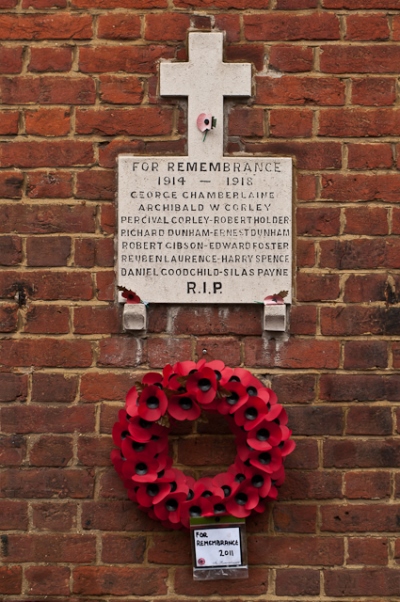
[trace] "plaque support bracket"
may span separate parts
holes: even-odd
[[[263,322],[264,330],[269,331],[278,332],[282,332],[286,331],[287,327],[287,313],[290,307],[285,304],[278,304],[276,305],[264,305],[264,311]]]
[[[145,330],[147,327],[147,311],[146,306],[142,303],[132,304],[134,303],[125,303],[123,310],[123,325],[124,329],[128,331],[132,330],[136,331]]]

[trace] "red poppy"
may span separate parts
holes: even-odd
[[[205,405],[210,404],[215,398],[217,387],[217,380],[214,372],[212,369],[204,367],[189,376],[187,382],[186,386],[188,393],[192,394],[199,403]]]
[[[140,395],[138,402],[138,412],[140,417],[148,421],[157,421],[166,412],[168,405],[168,400],[164,392],[160,388],[155,385],[147,385]]]
[[[171,416],[177,420],[181,421],[186,420],[195,420],[201,415],[201,410],[199,406],[193,397],[187,393],[184,393],[180,395],[175,395],[170,398],[168,406],[168,412]]]
[[[137,416],[138,412],[138,392],[135,386],[133,386],[128,392],[125,399],[126,399],[126,413],[131,417]]]
[[[224,493],[221,487],[218,486],[212,478],[208,477],[203,477],[194,483],[194,496],[197,500],[199,497],[208,498],[213,501],[217,501],[224,498]]]
[[[185,377],[186,376],[190,374],[190,372],[197,370],[197,366],[195,362],[191,361],[186,361],[182,362],[177,362],[173,367],[174,373],[175,373],[179,376]]]
[[[129,428],[129,424],[127,420],[124,420],[124,422],[116,422],[113,427],[112,431],[112,435],[113,441],[116,446],[121,447],[122,442],[126,437],[130,436]]]
[[[211,516],[214,514],[213,507],[213,503],[211,498],[198,497],[182,504],[181,511],[181,519],[184,526],[189,526],[190,522],[190,518],[197,518],[203,516]]]
[[[247,431],[254,429],[258,424],[262,422],[267,413],[267,409],[263,400],[257,397],[249,397],[248,401],[239,408],[234,414],[234,419],[237,425],[242,426]]]
[[[217,475],[212,479],[213,483],[222,490],[223,494],[223,503],[237,491],[240,486],[240,482],[235,479],[235,475],[231,472],[225,472]]]
[[[279,426],[273,422],[269,422],[263,421],[257,425],[257,427],[249,431],[247,441],[252,448],[258,450],[267,450],[272,448],[278,446],[282,439],[282,432]]]
[[[235,412],[244,404],[245,404],[249,397],[244,386],[240,383],[234,382],[228,382],[223,386],[224,392],[228,392],[221,398],[218,409],[219,413],[224,415],[231,414]]]
[[[282,456],[280,452],[275,448],[265,451],[256,450],[250,453],[249,458],[249,463],[256,467],[262,471],[271,474],[278,470],[282,465]]]
[[[167,520],[172,523],[179,523],[182,505],[186,500],[187,495],[183,492],[171,492],[158,503],[153,506],[155,515],[158,519],[163,520]]]
[[[141,303],[141,299],[140,298],[135,292],[125,289],[122,293],[122,297],[126,299],[126,303],[129,304],[136,304]]]
[[[128,429],[132,438],[138,442],[145,442],[149,441],[154,437],[167,437],[168,431],[166,428],[160,425],[153,422],[148,421],[144,419],[139,416],[137,416],[129,420]]]
[[[214,361],[204,363],[205,367],[212,369],[214,372],[218,383],[222,383],[221,382],[223,378],[223,372],[225,368],[225,363],[219,360],[212,360]]]
[[[253,508],[255,508],[259,502],[259,496],[254,488],[248,486],[244,486],[239,488],[235,494],[226,501],[226,506],[228,513],[236,517],[243,518],[249,516]]]
[[[142,379],[142,384],[147,385],[157,385],[160,389],[162,386],[163,377],[162,374],[154,372],[150,372],[146,374],[145,374]]]
[[[156,483],[152,482],[152,483],[143,484],[138,487],[136,494],[136,498],[139,504],[145,508],[150,507],[158,503],[168,495],[171,491],[171,485],[168,483]]]
[[[258,397],[261,391],[265,390],[264,385],[253,375],[249,371],[242,368],[236,368],[233,372],[233,379],[239,379],[239,381],[245,388],[249,396]]]

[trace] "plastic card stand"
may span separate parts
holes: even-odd
[[[230,516],[204,518],[190,518],[193,566],[193,580],[237,579],[248,577],[248,566],[246,532],[245,520]]]

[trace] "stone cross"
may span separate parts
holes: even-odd
[[[223,52],[223,34],[218,32],[208,33],[197,33],[191,32],[189,36],[189,61],[182,63],[163,62],[160,66],[160,95],[165,96],[188,96],[188,156],[199,161],[220,158],[223,154],[223,141],[224,125],[223,100],[225,96],[251,96],[251,63],[226,63],[222,62]],[[197,128],[197,117],[203,113],[210,114],[217,120],[216,127],[208,132],[203,142],[204,134]]]

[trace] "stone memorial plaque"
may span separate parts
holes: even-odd
[[[189,33],[189,60],[185,62],[161,62],[160,67],[160,94],[164,96],[188,96],[188,155],[184,157],[141,157],[120,154],[118,168],[118,285],[136,293],[143,302],[166,303],[244,303],[263,302],[265,298],[286,291],[285,304],[291,303],[292,255],[292,163],[290,158],[245,156],[223,157],[223,104],[225,96],[251,96],[251,65],[246,63],[223,63],[223,34],[218,32],[206,33]]]
[[[291,303],[292,239],[292,163],[290,158],[248,157],[223,157],[213,161],[190,159],[186,157],[138,157],[119,155],[118,284],[136,293],[143,301],[159,303],[245,303],[262,302],[266,296],[288,291],[285,302]]]

